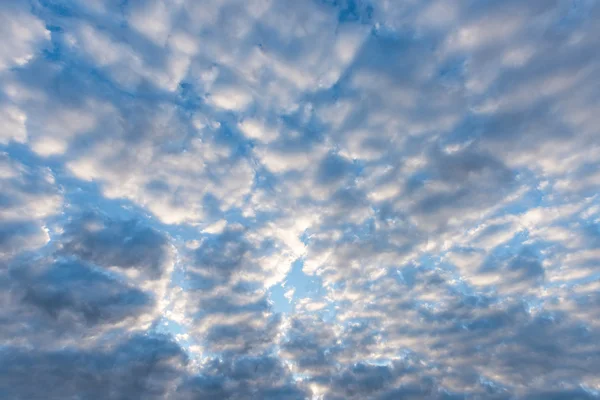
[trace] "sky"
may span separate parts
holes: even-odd
[[[0,399],[343,400],[456,399],[600,400],[600,4],[592,0],[2,0],[0,8]]]

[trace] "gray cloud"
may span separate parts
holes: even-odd
[[[142,225],[136,220],[126,221],[112,220],[93,215],[84,215],[67,226],[61,239],[63,243],[61,251],[65,253],[106,268],[115,267],[124,270],[134,269],[147,276],[151,279],[156,279],[164,273],[171,258],[169,243],[166,237],[153,229]]]
[[[22,348],[4,347],[0,352],[2,363],[0,370],[0,392],[4,396],[15,399],[27,399],[38,398],[57,399],[81,397],[92,399],[123,398],[142,397],[152,399],[158,399],[172,396],[186,362],[186,356],[176,344],[163,337],[135,336],[110,348],[99,347],[87,350],[80,350],[69,348],[46,352],[32,352]],[[31,379],[34,375],[37,384],[32,384]]]

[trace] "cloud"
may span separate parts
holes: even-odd
[[[112,220],[93,215],[86,215],[66,226],[62,237],[63,243],[61,251],[68,255],[72,255],[105,268],[116,268],[123,272],[135,271],[135,275],[143,275],[151,279],[157,279],[168,270],[172,255],[168,240],[165,236],[153,229],[142,225],[139,221],[128,221]]]
[[[98,347],[86,350],[68,348],[52,351],[31,352],[22,348],[4,347],[0,353],[3,366],[0,375],[0,393],[14,399],[39,398],[50,398],[54,399],[81,396],[92,399],[110,398],[117,396],[153,398],[157,399],[172,395],[177,385],[186,360],[185,354],[175,343],[164,337],[134,336],[112,347]],[[32,385],[28,377],[34,375],[38,378],[38,384]]]
[[[320,399],[599,398],[598,364],[600,227],[598,140],[598,4],[594,0],[481,2],[358,0],[291,2],[276,0],[59,1],[4,2],[0,8],[0,251],[0,397],[28,398]]]
[[[3,192],[0,196],[2,207],[0,211],[0,262],[25,250],[31,250],[41,247],[47,243],[49,238],[45,228],[44,221],[59,212],[62,204],[62,196],[50,170],[41,168],[32,168],[12,159],[5,153],[0,153],[0,181],[2,182]]]
[[[4,3],[0,11],[0,19],[2,22],[2,31],[0,31],[0,35],[5,38],[5,42],[0,50],[0,74],[9,68],[23,66],[36,56],[40,49],[50,37],[50,33],[45,27],[43,21],[30,14],[27,6],[21,2],[15,1],[9,1]]]
[[[291,381],[289,373],[279,360],[272,357],[265,356],[263,357],[244,357],[231,361],[212,360],[206,364],[202,375],[192,378],[179,388],[179,394],[183,399],[200,397],[210,399],[231,399],[235,398],[246,399],[262,398],[267,399],[304,399],[308,394],[297,386]]]
[[[38,323],[45,320],[56,330],[74,331],[78,325],[90,327],[100,324],[114,324],[147,311],[152,302],[151,298],[142,291],[108,276],[90,266],[78,262],[58,261],[51,264],[30,267],[24,266],[15,267],[11,272],[13,286],[11,295],[18,304],[21,313],[33,313],[35,317],[30,321]]]

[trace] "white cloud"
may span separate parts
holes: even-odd
[[[11,140],[22,143],[27,140],[26,115],[18,108],[13,105],[5,105],[0,105],[0,119],[4,120],[3,125],[0,131],[0,142],[4,144],[8,143]]]
[[[8,1],[1,6],[0,11],[0,35],[3,39],[0,48],[0,73],[9,68],[23,66],[26,64],[40,51],[40,47],[46,43],[50,37],[50,32],[46,30],[43,22],[28,12],[28,8],[26,4],[14,1]]]

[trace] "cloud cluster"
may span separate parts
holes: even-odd
[[[275,0],[146,0],[142,1],[10,0],[0,4],[0,334],[0,397],[19,399],[45,398],[302,399],[592,399],[600,397],[600,274],[600,177],[598,115],[600,104],[600,8],[596,0],[469,1],[315,0],[294,2]]]

